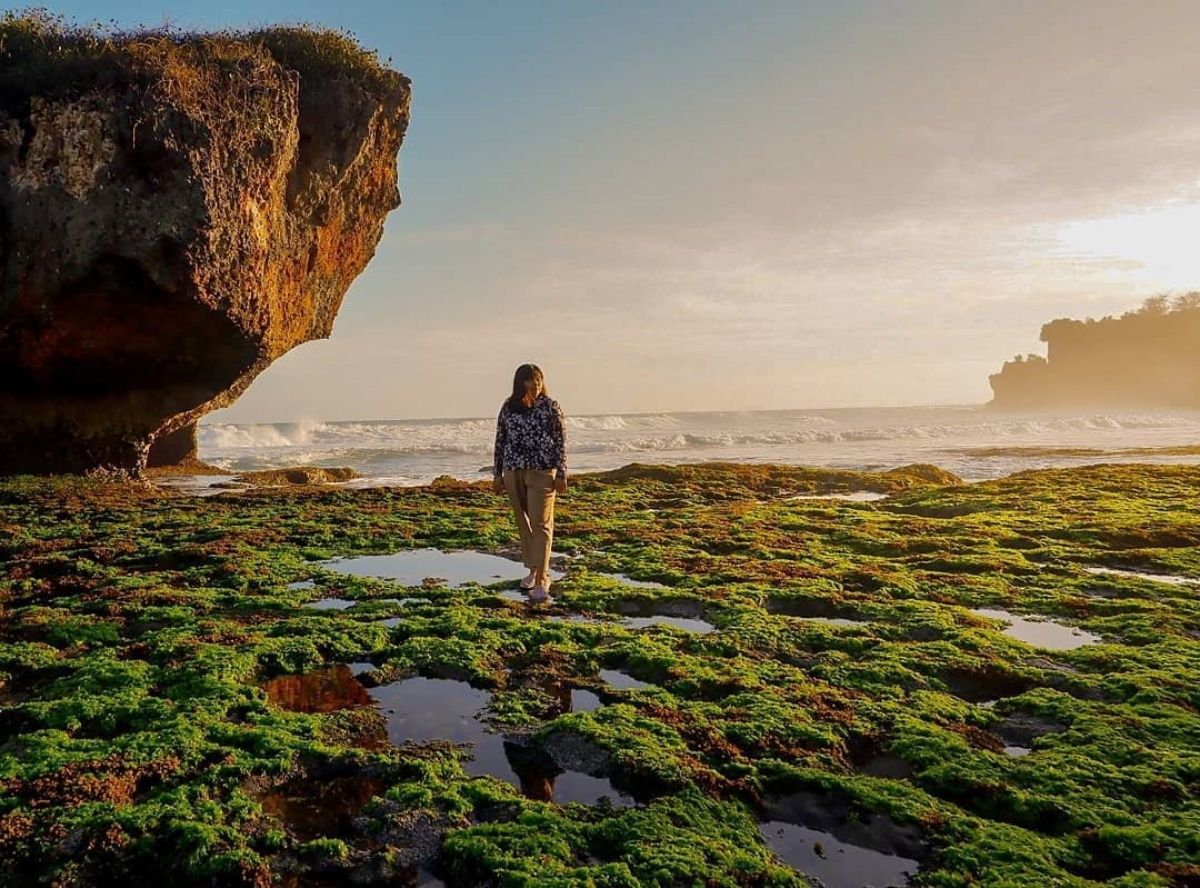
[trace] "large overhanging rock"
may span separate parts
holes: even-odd
[[[328,336],[346,290],[374,254],[387,213],[398,205],[396,158],[408,121],[410,82],[340,35],[287,28],[240,36],[129,36],[105,40],[44,25],[8,19],[0,46],[0,472],[77,472],[105,466],[140,472],[157,440],[165,454],[186,446],[200,415],[232,402],[269,363],[302,342]]]

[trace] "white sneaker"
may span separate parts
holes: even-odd
[[[531,570],[525,578],[521,579],[519,584],[521,588],[527,590],[533,587],[536,581],[536,571]]]
[[[533,602],[541,602],[546,600],[549,596],[548,590],[543,585],[534,585],[529,592],[529,599]]]

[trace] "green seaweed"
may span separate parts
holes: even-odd
[[[483,485],[445,480],[423,488],[367,490],[259,489],[200,500],[140,484],[63,477],[0,480],[0,882],[99,884],[130,877],[187,884],[266,884],[286,873],[316,872],[382,878],[416,854],[415,822],[434,832],[430,866],[451,885],[805,885],[804,879],[771,856],[756,827],[764,802],[801,791],[854,818],[880,814],[919,834],[928,847],[914,886],[1189,886],[1200,869],[1200,467],[1113,465],[1031,472],[970,486],[927,466],[879,474],[784,467],[705,464],[679,467],[639,466],[576,478],[558,506],[556,549],[574,556],[551,604],[533,607],[498,596],[501,586],[416,587],[325,571],[323,558],[432,547],[512,553],[515,539],[506,503]],[[641,807],[562,805],[526,798],[506,782],[464,773],[464,748],[364,743],[374,710],[289,712],[267,698],[267,680],[367,659],[369,686],[418,674],[461,679],[493,692],[486,719],[533,750],[578,746],[646,797]],[[278,786],[320,786],[354,775],[370,781],[359,826],[314,838],[268,811],[263,799]],[[1055,620],[1098,634],[1100,642],[1065,651],[1037,650],[968,610],[983,606]],[[622,613],[690,613],[716,627],[703,635],[668,627],[629,628]],[[1013,718],[1038,727],[1025,757],[1004,755],[1003,726]],[[606,704],[592,712],[563,712],[562,696],[572,688],[591,690]],[[870,503],[792,497],[856,490],[890,494]],[[1195,585],[1089,571],[1099,566],[1193,578]],[[619,669],[649,685],[624,691],[599,679],[600,669]],[[358,600],[353,609],[317,611],[303,605],[325,596]],[[606,573],[663,584],[630,587]]]

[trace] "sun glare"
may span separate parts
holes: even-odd
[[[1157,205],[1133,212],[1088,220],[1080,220],[1060,226],[1056,232],[1057,254],[1085,260],[1108,260],[1123,264],[1122,274],[1132,273],[1138,281],[1157,288],[1176,289],[1200,289],[1200,252],[1196,244],[1196,233],[1200,228],[1200,204],[1180,204]]]

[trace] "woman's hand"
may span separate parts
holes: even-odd
[[[565,493],[567,489],[567,478],[563,475],[557,475],[554,482],[554,489],[556,493],[561,494]]]
[[[496,494],[503,494],[505,491],[503,480],[501,476],[494,476],[493,489]]]

